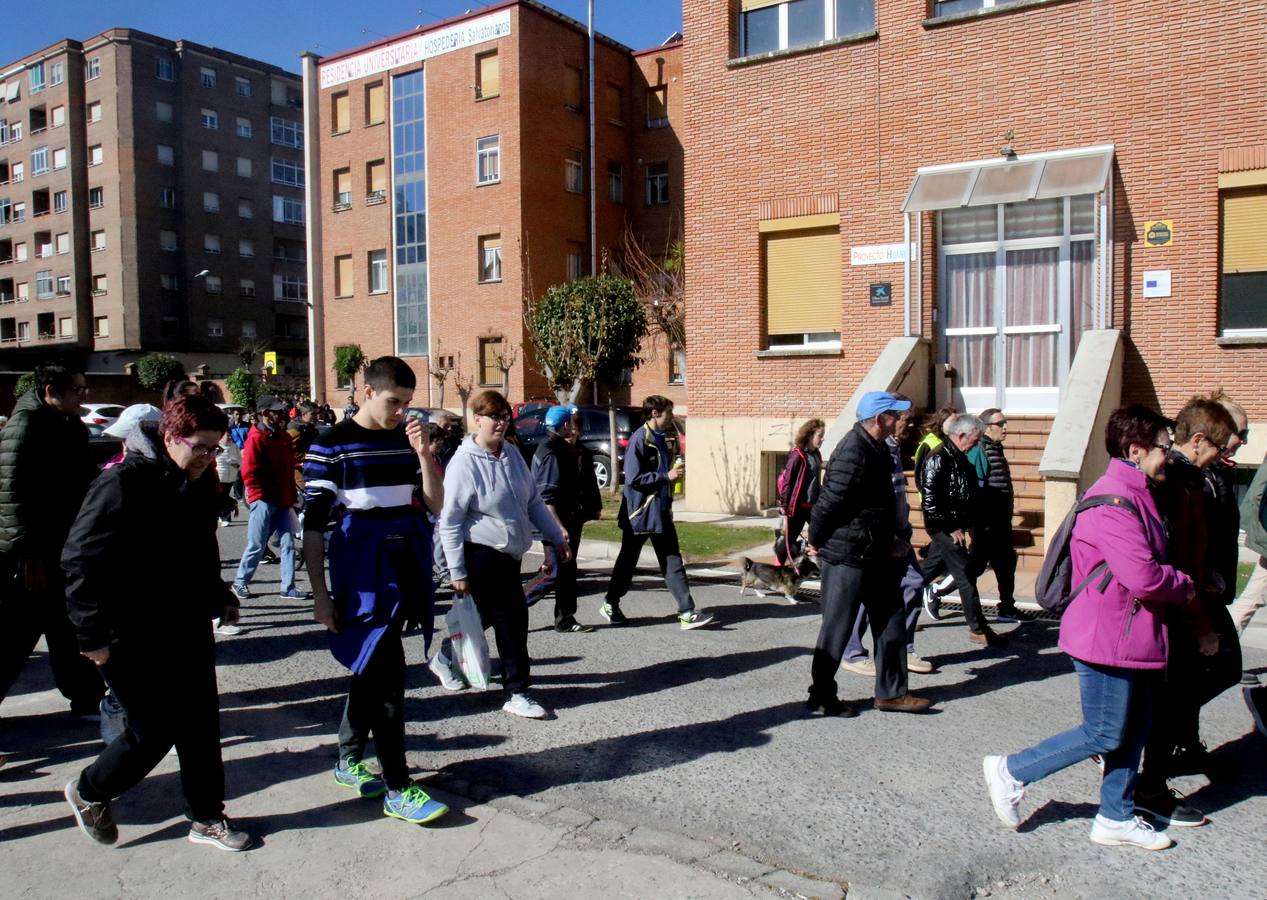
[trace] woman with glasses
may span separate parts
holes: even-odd
[[[445,468],[444,501],[439,528],[454,592],[472,596],[485,626],[492,626],[501,663],[506,713],[528,718],[547,718],[549,711],[529,695],[531,661],[527,649],[528,609],[520,575],[521,558],[532,544],[532,525],[557,548],[562,563],[571,559],[568,535],[541,498],[535,481],[519,450],[505,440],[512,410],[503,395],[490,389],[477,395],[472,404],[476,432],[463,442]]]
[[[996,815],[1011,829],[1021,822],[1019,808],[1026,786],[1098,754],[1103,762],[1099,809],[1089,835],[1093,843],[1158,850],[1171,846],[1170,838],[1136,816],[1135,787],[1140,756],[1149,732],[1155,686],[1167,664],[1167,614],[1195,596],[1192,579],[1167,563],[1167,532],[1151,491],[1167,478],[1166,463],[1170,445],[1167,419],[1143,406],[1130,406],[1113,411],[1105,430],[1105,446],[1111,458],[1106,473],[1086,492],[1086,498],[1105,496],[1112,500],[1078,513],[1069,542],[1073,586],[1081,586],[1061,618],[1059,647],[1072,658],[1079,682],[1083,723],[1027,749],[1005,756],[986,756],[983,761],[985,781]]]
[[[218,502],[213,466],[228,422],[224,413],[205,397],[182,395],[168,403],[159,422],[143,422],[129,433],[125,461],[102,474],[93,484],[72,527],[62,558],[70,619],[83,655],[97,665],[127,711],[127,727],[78,778],[66,784],[65,796],[82,831],[101,844],[114,844],[118,836],[109,804],[141,781],[175,745],[190,823],[189,841],[243,851],[253,840],[224,817],[224,785],[212,621],[234,622],[239,605],[221,578],[216,534]],[[146,576],[126,591],[119,590],[119,572],[144,572]]]

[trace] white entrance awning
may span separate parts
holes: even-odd
[[[919,168],[900,211],[907,213],[1017,202],[1100,192],[1107,184],[1114,153],[1114,145],[1099,145],[1084,148]]]

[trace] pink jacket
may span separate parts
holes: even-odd
[[[1080,513],[1070,536],[1074,586],[1078,585],[1100,562],[1107,562],[1113,577],[1102,594],[1099,588],[1104,576],[1099,576],[1072,601],[1061,619],[1059,646],[1066,654],[1088,663],[1135,669],[1164,669],[1167,661],[1166,605],[1184,604],[1193,587],[1189,576],[1162,562],[1166,555],[1166,533],[1143,472],[1121,459],[1112,459],[1105,474],[1087,491],[1087,496],[1114,494],[1130,499],[1143,515],[1144,525],[1130,511],[1110,506],[1095,507]]]

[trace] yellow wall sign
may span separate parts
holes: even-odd
[[[1160,247],[1172,245],[1173,239],[1173,220],[1156,220],[1144,222],[1144,231],[1145,244],[1149,247]]]
[[[270,374],[277,374],[278,368],[277,353],[274,351],[269,351],[264,353],[264,370]]]

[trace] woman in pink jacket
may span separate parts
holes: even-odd
[[[1195,594],[1190,577],[1166,564],[1166,531],[1148,486],[1162,479],[1170,444],[1169,421],[1147,407],[1131,406],[1115,410],[1106,426],[1105,443],[1111,459],[1106,473],[1087,491],[1087,496],[1116,495],[1131,502],[1140,515],[1120,506],[1103,505],[1080,512],[1071,536],[1072,584],[1079,585],[1103,562],[1112,576],[1097,576],[1068,606],[1061,621],[1059,647],[1072,658],[1079,680],[1083,718],[1082,724],[1010,756],[985,756],[983,763],[986,783],[997,816],[1012,829],[1020,824],[1019,806],[1024,786],[1098,754],[1104,761],[1099,810],[1089,836],[1093,842],[1112,846],[1127,845],[1156,851],[1172,845],[1169,837],[1135,815],[1134,794],[1138,766],[1151,721],[1153,683],[1167,664],[1166,607],[1189,602]]]

